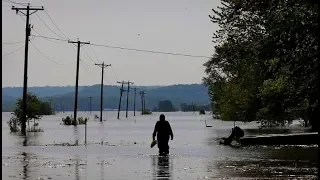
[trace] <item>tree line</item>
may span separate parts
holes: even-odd
[[[208,87],[210,99],[215,106],[222,119],[227,120],[253,121],[258,120],[270,127],[288,124],[294,119],[301,118],[314,129],[318,131],[319,111],[319,99],[318,46],[318,6],[309,1],[301,0],[251,0],[237,1],[222,0],[222,5],[213,10],[213,15],[209,15],[212,22],[218,24],[220,28],[213,34],[213,42],[217,44],[212,58],[204,64],[206,75],[203,80]]]

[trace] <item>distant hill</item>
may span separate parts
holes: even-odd
[[[40,97],[50,96],[61,95],[70,92],[74,92],[75,88],[74,86],[61,86],[63,87],[55,86],[46,86],[44,87],[28,87],[28,92],[31,92],[35,94]],[[3,88],[2,89],[2,96],[10,96],[16,98],[21,97],[23,92],[23,88],[21,87],[5,87]],[[84,87],[88,87],[86,86],[79,86],[79,91],[83,89]]]
[[[141,99],[139,93],[142,90],[146,91],[145,100],[146,98],[146,108],[152,109],[158,106],[159,101],[170,100],[176,109],[181,109],[181,104],[183,103],[199,105],[205,105],[210,104],[207,87],[201,84],[179,84],[181,85],[159,86],[139,86],[136,94],[136,109],[141,110]],[[55,107],[57,111],[63,110],[68,111],[73,110],[74,102],[74,87],[70,86],[64,87],[52,87],[49,86],[45,87],[32,87],[28,88],[28,91],[32,92],[38,96],[43,100],[47,100],[51,99],[56,104]],[[78,106],[78,110],[83,111],[88,110],[88,98],[89,96],[93,97],[92,102],[92,110],[99,110],[100,106],[100,85],[93,85],[91,86],[83,86],[79,87]],[[119,101],[120,93],[119,86],[104,86],[104,109],[117,109]],[[10,111],[10,107],[14,104],[16,99],[22,96],[22,88],[18,87],[8,88],[2,88],[2,106],[7,108],[2,108],[2,111]],[[130,87],[129,98],[129,110],[133,110],[133,105],[134,89]],[[122,98],[121,109],[124,110],[126,106],[126,102],[127,92],[124,92]],[[126,85],[124,88],[127,89]]]

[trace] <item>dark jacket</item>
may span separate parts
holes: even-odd
[[[169,139],[169,136],[173,137],[173,133],[169,122],[164,120],[165,121],[158,121],[155,126],[153,134],[153,139],[157,134],[157,139]]]

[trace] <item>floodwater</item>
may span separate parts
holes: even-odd
[[[11,113],[2,113],[2,178],[6,180],[16,179],[33,180],[41,179],[74,180],[98,180],[109,179],[126,180],[137,179],[141,180],[166,179],[179,179],[183,180],[192,179],[317,179],[318,171],[318,145],[310,146],[257,146],[236,148],[219,144],[219,138],[229,135],[235,122],[228,122],[212,119],[211,115],[196,115],[192,112],[186,112],[164,113],[173,128],[174,140],[170,142],[170,155],[166,157],[159,157],[157,146],[150,148],[153,129],[160,113],[142,116],[138,112],[134,118],[133,112],[129,112],[129,117],[125,119],[125,112],[121,112],[120,120],[116,120],[117,112],[104,112],[104,122],[93,119],[94,114],[99,115],[99,112],[79,112],[77,116],[90,117],[87,127],[87,146],[84,145],[85,137],[85,125],[71,126],[61,125],[61,118],[74,113],[68,112],[63,114],[59,113],[53,116],[45,116],[40,120],[39,125],[44,132],[28,133],[28,138],[10,132],[6,122],[10,119]],[[255,130],[259,124],[254,122],[245,124],[236,121],[236,125],[244,129],[246,135],[259,134],[266,132]],[[287,132],[300,131],[294,128],[283,131]],[[205,119],[208,124],[213,127],[205,127]],[[65,144],[76,144],[76,146],[69,146]]]

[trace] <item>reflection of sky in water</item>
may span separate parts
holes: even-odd
[[[71,113],[59,114],[52,116],[44,116],[39,122],[39,126],[45,132],[33,133],[28,133],[28,140],[17,134],[9,133],[6,121],[10,118],[10,113],[3,113],[2,120],[2,164],[3,172],[2,177],[9,180],[47,178],[67,180],[82,179],[161,179],[160,176],[169,179],[178,179],[217,178],[224,177],[235,178],[239,177],[262,178],[270,176],[271,178],[281,177],[287,180],[292,174],[296,178],[311,179],[317,176],[318,154],[318,148],[305,146],[263,146],[236,148],[219,145],[217,139],[229,135],[234,122],[223,122],[219,120],[212,120],[210,115],[201,116],[190,113],[164,113],[172,126],[175,139],[169,142],[171,156],[162,158],[156,155],[158,151],[157,147],[150,148],[153,128],[160,114],[142,116],[137,113],[135,118],[130,111],[127,120],[123,111],[120,120],[116,120],[117,112],[103,112],[108,121],[101,122],[92,118],[96,112],[90,113],[78,112],[79,117],[90,117],[87,130],[88,146],[84,146],[84,125],[72,126],[61,126],[61,118]],[[257,127],[257,123],[242,123],[236,122],[236,125],[242,127],[247,134],[259,134],[267,131],[252,130]],[[80,146],[52,146],[56,144],[67,143],[74,144],[78,140]],[[204,120],[213,127],[207,128]],[[298,130],[284,130],[284,132],[294,132]],[[275,134],[282,130],[275,130]]]

